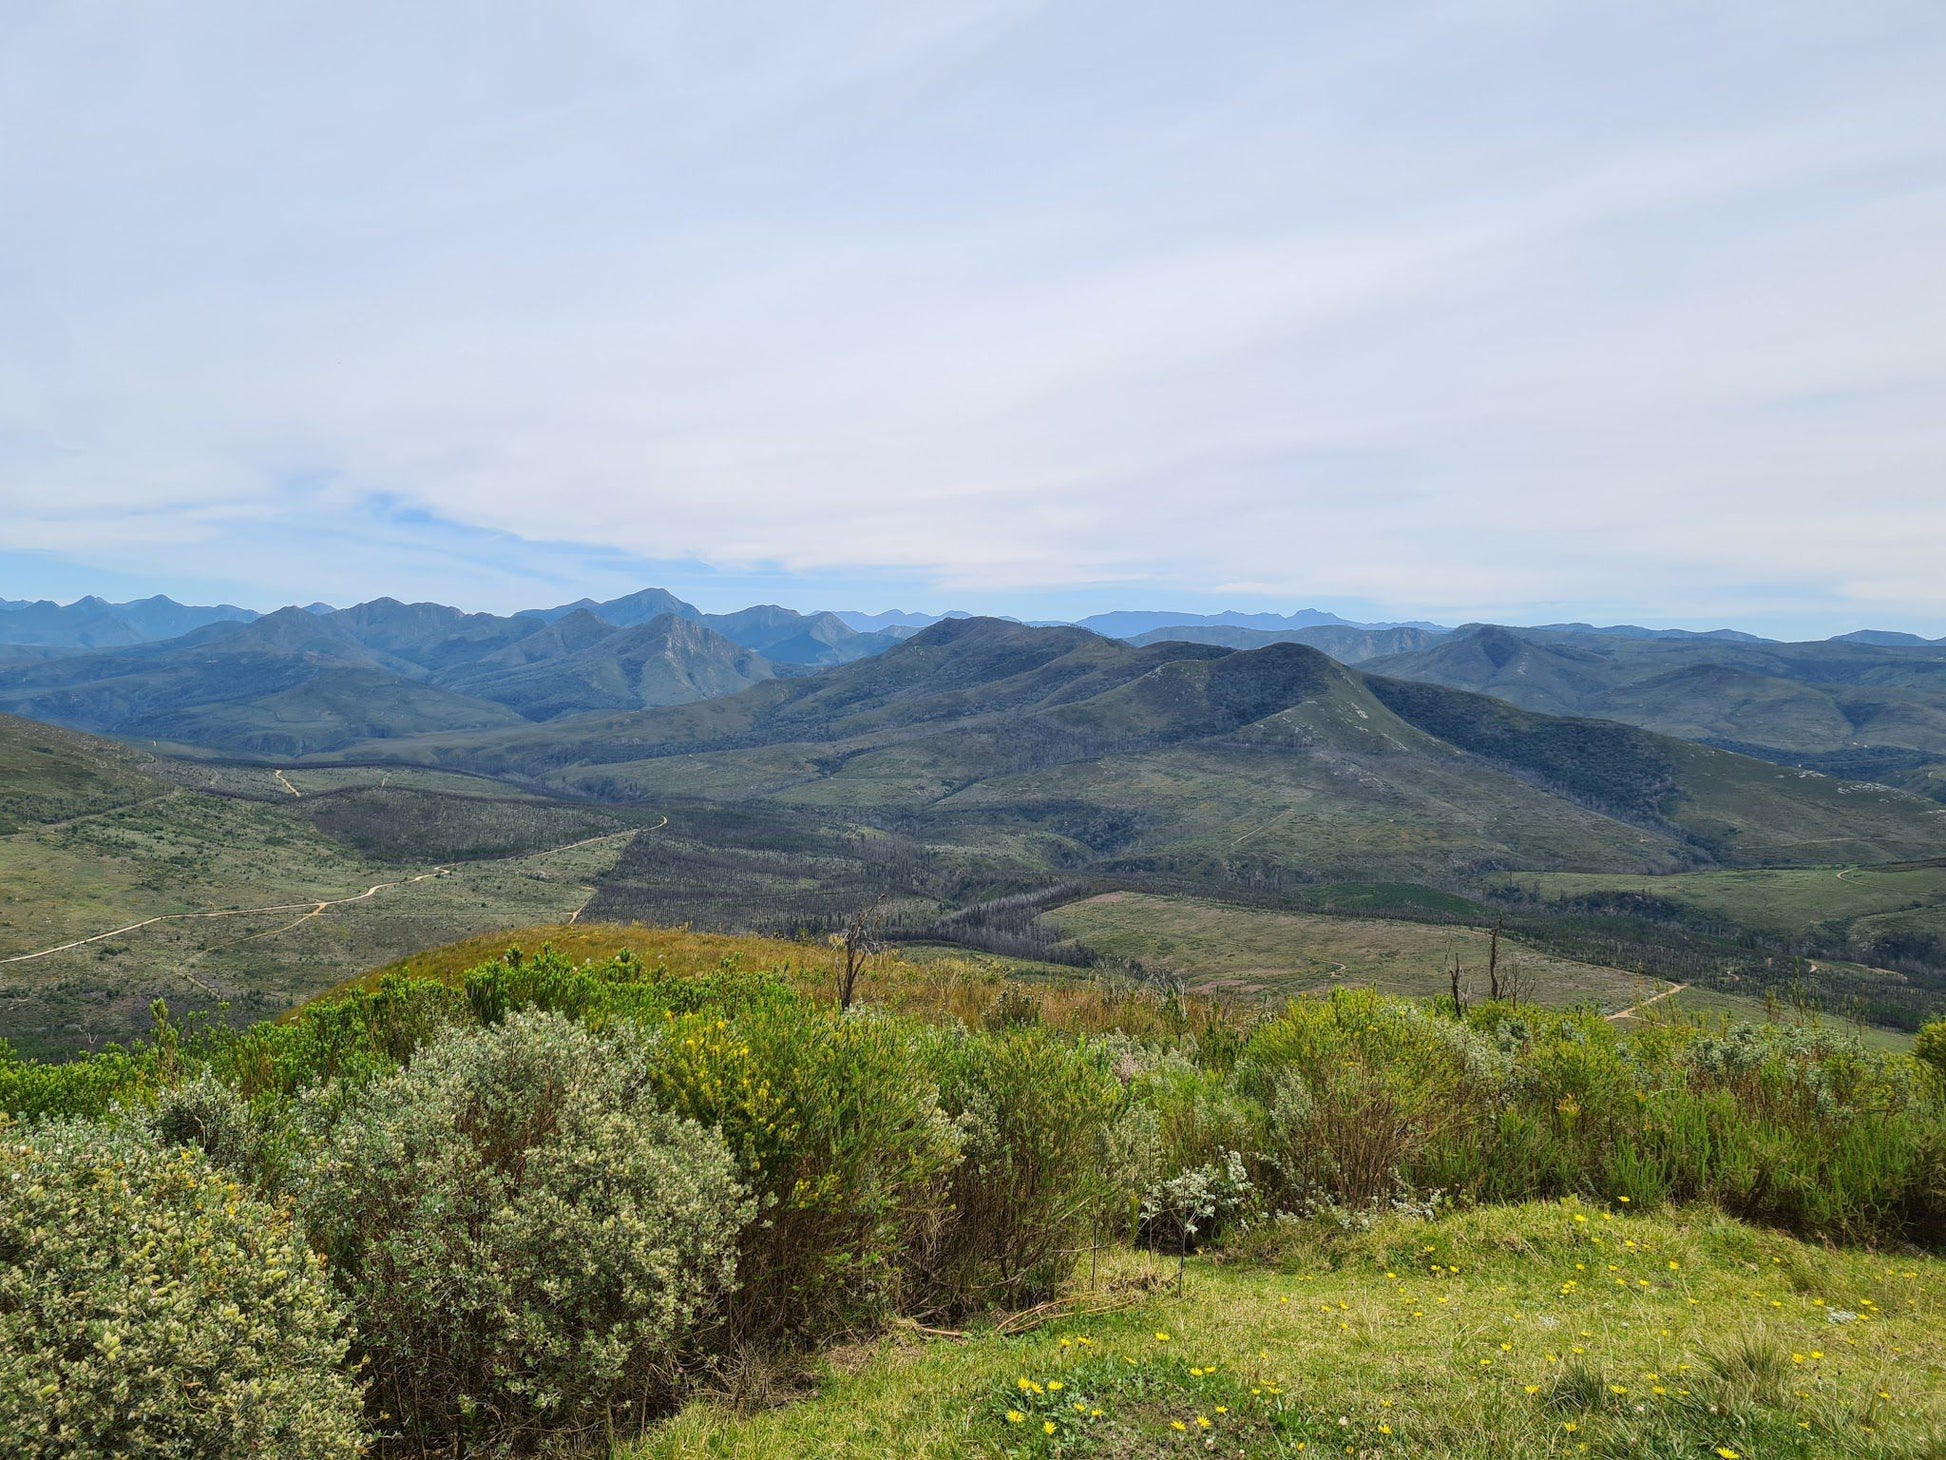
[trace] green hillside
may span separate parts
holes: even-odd
[[[112,744],[12,716],[0,715],[0,835],[11,835],[27,827],[59,821],[166,794],[170,785],[151,774],[152,758]]]
[[[1787,644],[1698,636],[1647,639],[1486,626],[1470,627],[1428,644],[1370,660],[1368,667],[1379,674],[1482,692],[1536,712],[1616,720],[1675,737],[1718,743],[1837,774],[1887,779],[1928,793],[1938,788],[1929,771],[1946,759],[1946,646],[1922,643],[1887,644],[1857,639]]]
[[[445,677],[450,688],[506,706],[528,720],[543,721],[574,714],[679,705],[731,694],[773,677],[776,672],[767,659],[696,623],[666,615],[642,625],[602,632],[590,641],[577,644],[562,643],[564,622],[531,637],[549,641],[542,646],[525,639],[500,653]]]
[[[59,1055],[146,1029],[152,1000],[241,1020],[273,1014],[371,965],[455,936],[566,918],[585,905],[638,826],[655,824],[650,814],[513,797],[479,780],[427,789],[385,772],[296,773],[295,796],[264,771],[174,766],[89,737],[0,716],[0,1037],[20,1050]],[[220,793],[189,787],[222,782]]]
[[[935,626],[869,662],[675,709],[470,736],[427,737],[357,750],[359,757],[464,768],[605,799],[754,804],[903,819],[932,837],[963,844],[1003,833],[1047,838],[1050,862],[1217,877],[1443,878],[1493,866],[1664,871],[1697,864],[1902,859],[1946,850],[1946,818],[1920,799],[1874,788],[1870,792],[1615,725],[1527,714],[1490,698],[1367,677],[1295,643],[1237,652],[1210,645],[1125,645],[1081,632],[969,619]]]
[[[724,616],[703,615],[666,595],[645,594],[623,600],[508,616],[466,613],[444,605],[381,599],[326,613],[290,607],[255,619],[211,622],[179,637],[66,652],[25,649],[0,661],[0,708],[87,731],[233,754],[292,757],[336,751],[358,741],[502,726],[587,713],[679,704],[731,693],[772,677],[779,662],[797,671],[869,657],[893,642],[882,635],[860,634],[835,617],[764,607]],[[645,619],[665,599],[675,607]]]

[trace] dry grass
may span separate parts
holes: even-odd
[[[1172,999],[1127,979],[1084,974],[1023,984],[996,961],[979,958],[932,958],[916,963],[889,952],[870,959],[858,987],[861,1002],[932,1020],[956,1020],[975,1028],[988,1020],[1004,990],[1026,991],[1039,1021],[1062,1032],[1096,1035],[1119,1031],[1141,1040],[1240,1021],[1243,1013],[1226,1002],[1196,995]],[[715,934],[637,924],[551,924],[487,935],[431,949],[374,969],[325,993],[323,999],[370,987],[392,974],[458,983],[467,971],[516,947],[532,954],[546,947],[575,962],[608,959],[624,951],[680,977],[705,973],[734,958],[746,969],[773,971],[807,993],[835,995],[840,955],[825,943],[746,935]]]

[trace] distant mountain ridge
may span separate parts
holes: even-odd
[[[1715,636],[1631,638],[1472,625],[1421,648],[1367,661],[1363,668],[1385,675],[1488,694],[1535,712],[1613,720],[1806,768],[1887,781],[1946,799],[1946,644],[1868,631],[1821,642],[1797,644]]]
[[[1226,626],[1176,625],[1149,631],[1126,641],[1139,646],[1167,642],[1213,644],[1236,649],[1253,649],[1280,642],[1303,643],[1324,652],[1340,662],[1353,666],[1378,657],[1430,647],[1446,632],[1412,627],[1374,628],[1342,624],[1274,631]]]
[[[1328,626],[1368,629],[1413,628],[1443,633],[1440,625],[1422,622],[1406,623],[1356,623],[1329,612],[1307,608],[1288,614],[1230,611],[1208,614],[1155,611],[1115,611],[1093,615],[1076,621],[1076,625],[1112,638],[1130,639],[1159,630],[1176,627],[1229,628],[1274,632]]]
[[[248,622],[260,616],[255,611],[228,604],[204,607],[179,604],[165,596],[159,596],[117,604],[90,595],[65,606],[49,601],[0,600],[0,644],[71,648],[109,647],[176,637],[215,622]]]
[[[621,629],[578,609],[558,618],[470,614],[442,605],[381,599],[326,613],[291,607],[245,622],[212,623],[173,639],[0,663],[0,705],[11,712],[85,731],[264,755],[296,756],[335,749],[363,740],[482,728],[562,715],[673,704],[741,690],[778,672],[768,660],[707,628],[668,614]]]

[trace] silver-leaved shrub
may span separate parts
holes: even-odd
[[[662,1109],[648,1088],[649,1044],[629,1028],[600,1035],[555,1014],[525,1013],[484,1029],[450,1032],[419,1052],[407,1068],[356,1091],[321,1092],[311,1106],[315,1153],[298,1179],[299,1204],[355,1315],[360,1350],[370,1364],[372,1402],[395,1432],[436,1445],[466,1436],[468,1453],[532,1448],[541,1442],[638,1426],[680,1346],[733,1288],[738,1233],[752,1211],[720,1134]]]
[[[361,1396],[347,1368],[344,1326],[321,1262],[304,1246],[289,1212],[255,1199],[193,1149],[163,1146],[135,1127],[119,1131],[78,1120],[7,1126],[0,1117],[0,1454],[41,1460],[126,1456],[193,1456],[203,1460],[348,1460],[362,1452]]]

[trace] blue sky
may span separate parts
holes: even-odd
[[[159,592],[257,605],[395,594],[498,610],[661,583],[702,604],[986,609],[1049,618],[1120,606],[1330,608],[1359,617],[1727,624],[1807,636],[1870,624],[1946,635],[1946,11],[1933,0],[1363,4],[832,0],[832,4],[248,5],[70,5],[0,9],[0,598]]]

